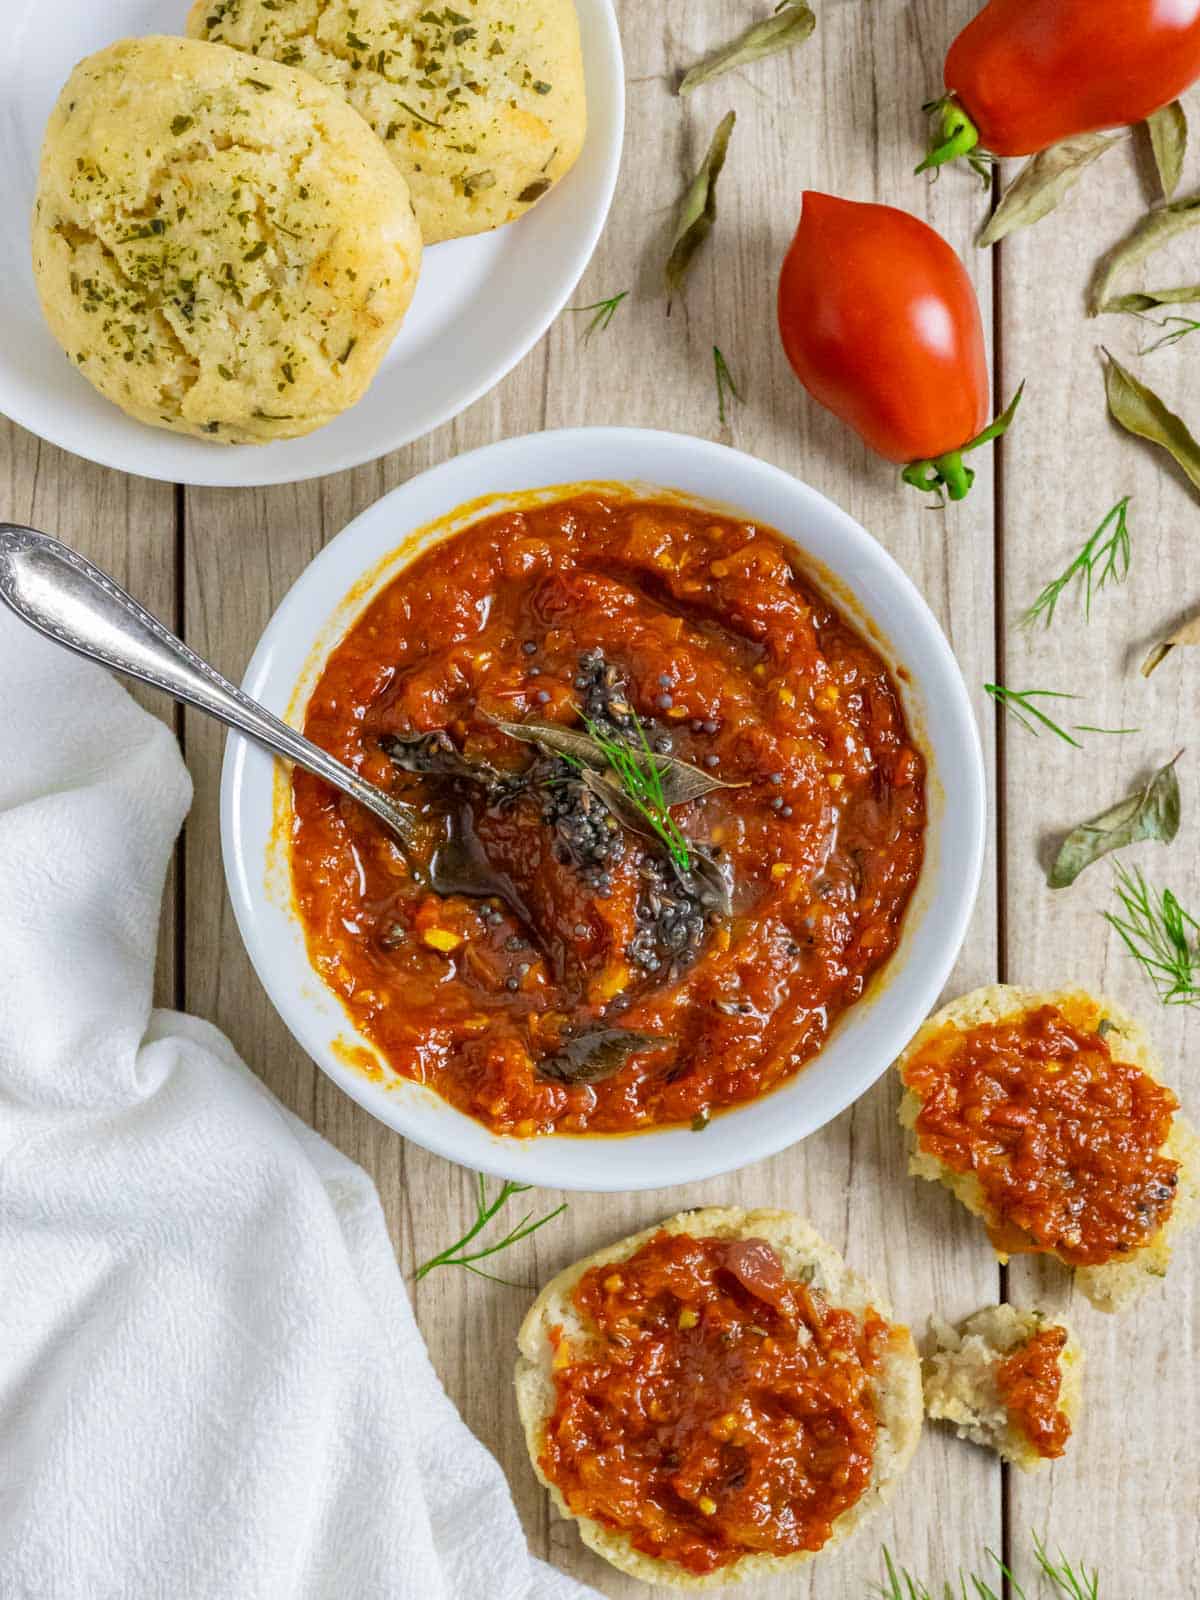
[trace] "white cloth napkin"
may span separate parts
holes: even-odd
[[[190,800],[190,784],[172,736],[104,674],[35,637],[0,608],[0,1595],[5,1600],[501,1600],[579,1600],[589,1592],[529,1557],[502,1473],[458,1417],[429,1364],[393,1256],[376,1192],[365,1174],[282,1109],[207,1023],[151,1008],[151,976],[161,892],[171,847]],[[498,1384],[507,1379],[507,1354],[496,1351]]]

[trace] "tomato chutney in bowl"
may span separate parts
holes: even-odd
[[[983,781],[965,693],[935,622],[891,560],[849,519],[784,474],[714,445],[632,430],[584,430],[492,446],[404,485],[331,544],[283,604],[251,669],[246,686],[301,724],[310,738],[392,795],[411,821],[402,839],[310,774],[270,774],[272,824],[262,838],[268,758],[231,741],[222,830],[238,921],[273,1000],[318,1061],[376,1114],[423,1143],[487,1171],[578,1188],[655,1186],[742,1164],[819,1126],[878,1076],[922,1019],[955,956],[978,876]],[[862,591],[863,547],[880,563],[880,592],[900,594],[935,665],[922,671]],[[961,809],[951,829],[937,738],[952,741]],[[382,509],[442,476],[422,506],[382,521]],[[823,515],[852,530],[861,545],[816,538]],[[296,658],[297,597],[308,607],[308,655]],[[747,497],[742,463],[775,494]]]

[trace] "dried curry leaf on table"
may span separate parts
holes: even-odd
[[[1182,106],[1177,99],[1145,119],[1160,185],[1165,199],[1170,200],[1178,186],[1186,154],[1188,139],[1187,117]]]
[[[1193,647],[1200,645],[1200,613],[1197,613],[1166,639],[1156,643],[1148,654],[1140,669],[1143,677],[1149,677],[1176,646]]]
[[[1111,297],[1103,308],[1106,312],[1140,314],[1165,306],[1189,303],[1200,299],[1200,283],[1173,288],[1139,291]]]
[[[1200,491],[1200,446],[1182,420],[1150,389],[1136,378],[1105,350],[1106,360],[1105,378],[1108,406],[1113,419],[1127,431],[1161,447],[1169,453],[1196,489]]]
[[[678,213],[670,251],[664,272],[668,301],[682,289],[693,260],[711,231],[716,218],[716,186],[725,161],[729,140],[736,122],[736,112],[730,111],[723,118],[715,131],[701,166],[684,195]]]
[[[788,50],[806,41],[816,28],[816,18],[806,0],[785,0],[772,15],[751,26],[711,56],[688,71],[679,84],[678,93],[683,95],[731,70],[750,64],[770,55]]]
[[[1119,278],[1138,266],[1174,238],[1200,225],[1200,194],[1168,203],[1147,213],[1124,239],[1102,259],[1093,278],[1088,297],[1088,312],[1093,316],[1121,308],[1114,305],[1113,288]]]
[[[636,1055],[642,1052],[667,1046],[675,1041],[667,1037],[614,1028],[596,1028],[565,1041],[556,1051],[536,1062],[536,1071],[542,1078],[566,1084],[589,1084],[598,1082],[615,1075]]]
[[[1048,876],[1049,888],[1056,889],[1071,885],[1084,869],[1112,851],[1147,840],[1169,843],[1176,837],[1180,826],[1181,798],[1176,766],[1178,756],[1159,769],[1138,789],[1097,816],[1077,826],[1064,839]]]
[[[1087,167],[1124,138],[1123,133],[1110,136],[1092,133],[1064,140],[1029,159],[1006,190],[978,239],[980,248],[986,248],[1020,228],[1034,224],[1051,212],[1078,181]]]

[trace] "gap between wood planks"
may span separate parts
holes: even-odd
[[[177,840],[174,853],[175,887],[174,906],[173,1003],[176,1010],[186,1010],[188,941],[187,934],[187,823],[186,818]],[[181,639],[185,638],[186,508],[186,485],[174,484],[174,556],[175,564],[172,626]],[[187,754],[185,707],[177,700],[173,707],[173,726],[185,765]]]
[[[997,700],[992,707],[995,737],[997,980],[1006,984],[1009,976],[1007,899],[1007,866],[1006,767],[1008,730],[1003,705]],[[1004,520],[1005,473],[1008,447],[1005,437],[998,440],[993,472],[993,618],[996,683],[1007,683],[1007,649]],[[1003,299],[1000,242],[990,247],[991,279],[993,415],[999,416],[1007,402],[1002,398],[1006,381],[1003,357]],[[1011,1464],[1000,1461],[1000,1518],[1002,1563],[1001,1592],[1005,1600],[1013,1600],[1012,1584],[1007,1574],[1013,1568]],[[999,166],[992,167],[990,204],[993,210],[999,203],[1002,188]],[[1009,1300],[1008,1266],[998,1265],[999,1301]]]

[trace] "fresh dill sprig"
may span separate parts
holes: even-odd
[[[531,1210],[496,1243],[469,1253],[467,1248],[513,1197],[529,1190],[530,1186],[505,1180],[495,1200],[488,1200],[486,1180],[483,1174],[477,1174],[477,1215],[473,1224],[459,1240],[427,1261],[415,1271],[414,1278],[419,1281],[436,1268],[444,1266],[459,1266],[475,1275],[515,1287],[524,1287],[479,1268],[475,1263],[497,1254],[526,1238],[553,1220],[568,1208],[565,1202],[546,1215],[534,1221]]]
[[[1016,691],[999,684],[985,683],[983,689],[1006,711],[1013,715],[1020,724],[1036,736],[1041,725],[1075,748],[1082,748],[1081,742],[1032,702],[1039,699],[1074,700],[1080,697],[1071,693],[1039,689]],[[1141,731],[1136,728],[1105,728],[1094,725],[1074,724],[1072,730],[1109,735],[1123,735]]]
[[[742,404],[742,396],[731,373],[725,358],[719,347],[714,344],[713,350],[714,373],[717,392],[719,421],[724,426],[727,421],[727,397],[731,397]]]
[[[619,306],[631,291],[625,290],[609,298],[586,305],[568,308],[573,313],[594,313],[582,336],[583,343],[587,341],[594,332],[607,330]]]
[[[1169,316],[1158,322],[1151,318],[1145,319],[1158,329],[1171,329],[1137,353],[1143,356],[1173,345],[1189,335],[1200,330],[1200,320],[1179,316]],[[1176,324],[1176,328],[1170,328],[1170,324]]]
[[[1094,1568],[1090,1574],[1081,1564],[1077,1571],[1060,1549],[1058,1563],[1053,1562],[1047,1553],[1043,1540],[1035,1533],[1033,1537],[1035,1553],[1042,1574],[1051,1580],[1057,1592],[1073,1600],[1099,1600],[1099,1570]]]
[[[661,769],[651,748],[641,719],[630,708],[638,743],[613,737],[589,719],[584,719],[588,732],[607,761],[612,774],[632,806],[666,847],[674,863],[684,872],[691,869],[691,857],[686,839],[670,814],[663,785]]]
[[[934,1593],[905,1567],[897,1568],[889,1551],[885,1545],[883,1553],[887,1581],[875,1591],[881,1600],[938,1600]],[[955,1588],[949,1580],[945,1580],[941,1592],[941,1600],[1002,1600],[1001,1594],[984,1578],[976,1573],[959,1572],[959,1588]],[[984,1553],[995,1562],[1002,1577],[1008,1580],[1010,1600],[1026,1600],[1025,1592],[1010,1569],[990,1548]]]
[[[1040,1576],[1048,1578],[1054,1586],[1055,1593],[1069,1600],[1099,1600],[1099,1571],[1088,1572],[1081,1564],[1078,1569],[1060,1551],[1057,1563],[1051,1559],[1041,1538],[1035,1533],[1032,1538]],[[889,1549],[884,1545],[882,1553],[887,1582],[877,1586],[874,1592],[881,1600],[939,1600],[938,1596],[904,1567],[897,1567]],[[940,1600],[1001,1600],[999,1591],[977,1573],[960,1573],[957,1586],[947,1579],[940,1590]],[[989,1548],[984,1553],[996,1565],[1000,1577],[1007,1582],[1006,1600],[1027,1600],[1026,1592],[1015,1574],[995,1552]]]
[[[1048,628],[1052,623],[1058,603],[1066,589],[1077,579],[1082,579],[1085,585],[1084,618],[1090,621],[1093,597],[1110,581],[1121,584],[1128,575],[1131,558],[1130,536],[1127,524],[1127,510],[1131,497],[1127,495],[1115,504],[1062,574],[1046,586],[1020,619],[1020,627],[1031,628],[1040,621]]]
[[[1152,889],[1139,868],[1131,873],[1119,859],[1114,866],[1116,894],[1123,914],[1105,911],[1104,918],[1118,933],[1127,950],[1148,975],[1164,1004],[1200,1004],[1200,923],[1184,910],[1170,889]]]
[[[907,1568],[897,1569],[890,1551],[885,1544],[882,1551],[887,1583],[877,1586],[875,1593],[883,1600],[934,1600],[927,1587],[913,1576]],[[948,1583],[944,1592],[946,1596],[951,1596]]]

